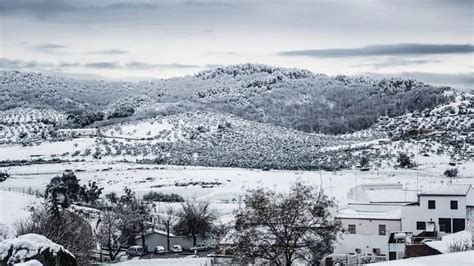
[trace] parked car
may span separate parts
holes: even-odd
[[[165,248],[162,246],[156,246],[154,249],[154,253],[157,254],[164,254],[165,252]]]
[[[126,250],[127,255],[132,256],[141,256],[145,254],[144,249],[142,246],[131,246]]]
[[[171,248],[171,252],[175,253],[179,253],[183,251],[181,246],[179,245],[173,245]]]
[[[210,246],[203,243],[202,243],[200,244],[199,244],[195,246],[190,248],[191,251],[206,251],[210,249]]]

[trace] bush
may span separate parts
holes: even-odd
[[[149,201],[168,202],[184,202],[184,199],[179,195],[174,193],[168,194],[163,194],[165,193],[151,191],[143,196],[143,200],[145,201]]]
[[[410,157],[405,153],[400,153],[397,159],[398,165],[399,167],[404,168],[412,168],[414,165],[413,161],[412,163]]]
[[[2,182],[6,180],[6,179],[10,177],[10,175],[6,172],[0,172],[0,182]]]
[[[447,177],[451,177],[449,178],[456,177],[457,177],[458,173],[459,172],[457,168],[453,168],[445,170],[444,175]]]

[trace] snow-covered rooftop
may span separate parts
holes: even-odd
[[[404,203],[411,202],[416,200],[416,191],[404,189],[402,184],[398,183],[372,183],[370,184],[362,184],[355,187],[350,190],[348,197],[349,198],[358,202],[385,203]]]
[[[350,204],[339,209],[335,216],[339,218],[346,219],[377,219],[396,220],[401,219],[401,207],[397,205],[392,205],[370,204]]]
[[[157,234],[165,235],[166,237],[167,233],[167,232],[162,230],[156,229],[152,229],[154,230],[149,230],[146,234],[146,236],[156,233]],[[175,237],[175,235],[170,232],[169,235],[171,237]],[[141,237],[142,236],[138,236],[136,237],[137,239]]]
[[[422,192],[418,195],[423,196],[463,196],[467,195],[472,185],[468,184],[452,184],[435,190],[423,192]]]
[[[414,191],[405,190],[401,189],[378,189],[374,190],[365,190],[366,193],[370,200],[370,202],[406,202],[415,201],[416,199],[416,192]]]

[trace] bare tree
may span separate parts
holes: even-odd
[[[113,197],[114,199],[110,201],[109,209],[103,212],[97,227],[96,234],[100,245],[108,250],[111,260],[115,260],[122,248],[135,244],[137,235],[142,237],[142,245],[146,248],[144,236],[147,230],[152,226],[150,222],[150,209],[148,204],[136,200],[134,192],[128,188],[124,189],[125,194],[119,198]]]
[[[329,208],[334,206],[334,202],[314,187],[298,182],[291,186],[290,194],[280,193],[270,190],[261,189],[251,190],[244,200],[245,206],[237,210],[235,215],[236,219],[234,238],[236,242],[235,254],[237,259],[242,263],[250,263],[262,261],[277,265],[291,265],[297,260],[305,261],[315,265],[326,254],[331,252],[333,242],[336,238],[336,234],[340,227],[340,222],[332,217],[329,212]]]
[[[120,253],[121,249],[127,246],[130,236],[126,233],[127,231],[123,230],[127,223],[126,218],[115,211],[106,211],[101,214],[101,219],[98,227],[96,231],[97,238],[100,245],[108,250],[109,254],[111,260],[115,260],[116,256]]]
[[[194,247],[197,243],[197,236],[205,237],[211,234],[214,228],[214,223],[216,219],[215,213],[210,207],[210,203],[206,201],[194,202],[196,201],[187,201],[184,203],[182,203],[182,208],[176,215],[178,219],[177,223],[173,227],[174,231],[179,234],[188,235],[192,237]]]

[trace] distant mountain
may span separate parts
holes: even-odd
[[[45,163],[49,160],[78,161],[88,160],[127,161],[162,164],[269,169],[316,169],[335,170],[360,167],[362,162],[369,162],[368,167],[397,166],[396,158],[401,151],[417,161],[415,153],[436,161],[461,162],[472,159],[474,140],[474,95],[447,88],[431,87],[412,80],[375,80],[359,77],[316,75],[304,70],[276,68],[258,65],[240,65],[201,72],[194,76],[138,83],[93,81],[78,81],[29,73],[5,72],[1,74],[0,97],[5,100],[0,102],[0,149],[15,150],[13,154],[4,151],[3,164],[10,165],[38,160]],[[100,127],[100,136],[65,139],[58,134],[58,128]]]
[[[247,120],[275,125],[306,132],[337,134],[353,132],[371,127],[382,116],[395,117],[410,112],[421,111],[449,101],[444,92],[450,89],[445,87],[434,87],[412,80],[389,79],[373,80],[368,78],[340,76],[332,77],[320,74],[314,74],[306,70],[281,68],[263,65],[243,64],[203,71],[193,76],[133,83],[127,82],[87,81],[44,76],[40,74],[16,72],[0,72],[0,110],[7,110],[17,107],[50,108],[68,115],[71,127],[101,126],[147,118],[199,111],[228,114]]]

